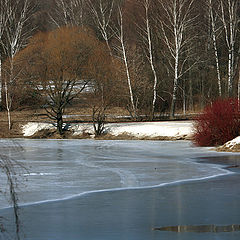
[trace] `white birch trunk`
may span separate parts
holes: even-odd
[[[8,120],[8,128],[10,131],[11,127],[11,118],[10,109],[9,98],[8,85],[5,79],[5,97],[6,105]]]
[[[231,50],[229,50],[228,57],[228,95],[229,97],[232,96],[233,86],[231,85],[233,85],[232,81],[233,83],[232,74],[232,54]]]
[[[176,0],[174,1],[173,10],[173,14],[174,32],[175,50],[175,54],[174,73],[174,80],[172,96],[172,101],[170,115],[172,117],[174,117],[176,104],[176,97],[178,85],[179,73],[179,68],[178,70],[179,64],[179,53],[182,42],[182,37],[181,39],[182,34],[181,31],[183,30],[179,29],[179,27],[177,21],[178,21],[177,16],[177,4]]]
[[[239,64],[238,78],[238,105],[240,102],[240,66]]]
[[[239,2],[236,0],[227,0],[227,6],[224,5],[225,1],[221,0],[220,5],[221,3],[221,19],[223,24],[225,36],[226,44],[228,51],[228,95],[230,98],[233,94],[233,87],[234,67],[235,61],[234,57],[235,45],[236,36],[238,31],[238,25],[239,19],[237,10]],[[227,20],[226,18],[227,15]]]
[[[152,41],[151,33],[151,29],[149,19],[149,8],[150,0],[145,0],[144,5],[145,11],[146,29],[148,44],[148,57],[152,71],[154,79],[153,84],[153,93],[152,106],[152,110],[151,117],[154,118],[155,107],[157,96],[157,86],[158,80],[156,71],[153,59]]]
[[[135,119],[136,117],[136,109],[135,107],[133,94],[131,81],[129,69],[127,57],[126,52],[125,46],[122,37],[121,40],[121,44],[123,57],[125,68],[125,70],[126,72],[128,85],[130,97],[132,109],[134,116]]]
[[[134,101],[132,86],[131,78],[129,70],[129,66],[128,61],[125,44],[124,39],[123,21],[123,16],[120,8],[119,10],[119,18],[120,29],[119,38],[121,46],[121,52],[123,56],[123,60],[124,62],[127,79],[127,80],[129,91],[131,106],[133,114],[133,116],[136,120],[137,115],[136,108]]]
[[[216,66],[217,75],[218,83],[218,89],[219,95],[221,98],[222,94],[221,79],[221,76],[219,64],[219,60],[217,44],[216,30],[215,19],[213,12],[212,0],[209,0],[209,7],[211,23],[212,33],[212,38],[214,50]]]
[[[178,65],[179,61],[178,61],[179,59],[178,52],[176,52],[175,64],[174,67],[175,69],[174,74],[175,72],[174,77],[174,81],[172,95],[172,100],[170,113],[170,117],[174,117],[175,114],[176,102],[177,97],[176,97],[178,85]]]
[[[7,16],[6,13],[7,15],[6,7],[6,3],[5,1],[1,1],[0,10],[0,44],[1,48],[3,46],[2,42],[2,38],[6,27]],[[2,79],[2,56],[0,51],[0,105],[2,105],[2,88],[3,84]]]
[[[170,54],[168,60],[170,67],[173,73],[173,83],[172,98],[170,112],[170,117],[174,118],[175,112],[177,95],[177,91],[180,78],[187,72],[191,70],[193,66],[197,63],[197,60],[190,66],[188,68],[184,69],[188,59],[189,59],[189,56],[184,56],[184,53],[188,52],[187,49],[191,49],[192,41],[193,37],[188,31],[193,25],[195,16],[190,16],[190,14],[194,0],[186,1],[188,0],[170,0],[167,2],[158,1],[162,5],[163,11],[167,20],[160,20],[160,24],[162,29],[163,35],[163,39],[168,49]],[[185,59],[182,59],[183,55]]]
[[[31,16],[27,14],[29,10],[30,5],[29,4],[29,0],[24,0],[24,2],[17,1],[14,5],[11,5],[11,2],[6,2],[8,3],[7,8],[7,22],[11,27],[5,28],[5,42],[3,46],[7,55],[10,64],[9,68],[4,70],[6,76],[5,77],[4,85],[5,93],[6,106],[8,118],[9,131],[11,128],[11,116],[12,94],[11,90],[8,84],[13,85],[15,80],[14,71],[14,60],[15,56],[18,52],[23,46],[24,42],[27,40],[27,36],[29,36],[32,29],[24,29],[25,24],[29,21],[30,17]]]
[[[0,105],[2,108],[2,88],[3,84],[2,79],[2,57],[0,52]],[[0,40],[1,42],[1,37]]]

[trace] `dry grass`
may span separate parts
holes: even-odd
[[[155,137],[145,136],[141,136],[139,137],[131,135],[127,133],[122,133],[124,134],[117,135],[117,136],[109,134],[102,135],[95,138],[97,140],[147,140],[158,141],[163,140],[168,141],[183,140],[187,140],[187,138],[185,137],[173,137],[159,136]]]
[[[236,144],[236,145],[230,148],[225,146],[226,145],[221,146],[216,148],[216,151],[221,152],[240,152],[240,144]]]
[[[0,138],[22,138],[23,134],[21,129],[23,125],[29,122],[51,122],[51,120],[47,117],[45,109],[24,109],[17,111],[11,111],[11,120],[12,122],[10,131],[8,128],[8,123],[7,112],[5,111],[0,112],[0,123],[1,125]],[[90,108],[79,106],[74,107],[68,107],[65,112],[65,115],[72,115],[72,117],[63,119],[66,122],[91,122],[92,109]],[[61,136],[55,131],[43,130],[31,137],[32,138],[49,138],[60,139],[64,138],[77,139],[81,139],[92,138],[89,134],[85,133],[76,136],[70,131],[65,132],[63,136]],[[107,119],[105,119],[109,122],[128,122],[132,120],[124,117],[129,115],[128,111],[123,108],[115,107],[106,111]],[[141,137],[139,138],[125,133],[118,136],[109,135],[109,134],[98,137],[96,139],[124,140],[129,139],[134,140],[179,140],[175,138],[161,137],[150,138],[148,137]],[[123,116],[122,118],[118,116]]]

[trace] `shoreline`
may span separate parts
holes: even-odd
[[[186,121],[165,121],[143,122],[135,122],[113,123],[109,123],[105,124],[103,134],[99,136],[95,136],[93,127],[92,123],[71,123],[65,126],[66,129],[63,135],[59,135],[56,131],[56,127],[49,123],[29,122],[21,127],[23,136],[23,138],[38,139],[84,139],[107,140],[139,140],[162,141],[193,140],[194,128],[194,123],[191,119]],[[220,152],[240,152],[240,136],[220,146],[215,146],[215,151]]]
[[[111,123],[105,124],[105,128],[102,136],[95,136],[93,126],[91,123],[72,123],[67,126],[67,131],[65,131],[65,135],[61,136],[55,132],[55,128],[52,124],[48,123],[44,123],[30,122],[22,126],[23,137],[32,138],[38,138],[42,139],[47,138],[54,138],[56,139],[61,138],[78,139],[84,138],[91,139],[91,138],[103,140],[145,140],[181,140],[186,139],[190,140],[192,136],[192,131],[193,125],[192,121],[162,121],[160,122],[151,122]]]

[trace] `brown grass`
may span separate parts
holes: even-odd
[[[224,145],[216,148],[216,151],[221,152],[240,152],[240,144],[236,144],[236,145],[231,148],[231,149],[227,147]]]
[[[0,123],[1,125],[0,138],[22,138],[23,134],[21,128],[25,124],[29,122],[52,122],[46,115],[45,109],[31,109],[29,108],[11,112],[11,118],[12,122],[10,131],[8,128],[8,123],[7,112],[5,111],[0,112]],[[68,115],[73,115],[73,117],[64,119],[65,122],[91,122],[91,108],[78,106],[76,107],[67,107],[65,114]],[[65,132],[61,137],[56,131],[50,130],[42,130],[30,138],[44,138],[61,139],[65,138],[74,139],[81,139],[92,138],[89,134],[85,133],[76,136],[70,131]],[[96,139],[122,140],[176,140],[180,139],[165,137],[156,137],[152,138],[148,137],[141,137],[139,138],[125,133],[118,136],[114,136],[109,134],[98,137]],[[116,107],[109,109],[106,113],[108,122],[128,122],[132,119],[120,118],[116,116],[128,116],[129,114],[126,109]]]

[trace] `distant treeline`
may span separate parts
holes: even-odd
[[[240,97],[240,0],[92,0],[0,0],[0,78],[2,85],[2,106],[9,110],[27,105],[34,106],[45,106],[49,112],[54,110],[53,117],[74,99],[85,102],[92,107],[95,114],[99,113],[99,107],[103,113],[109,106],[119,106],[127,109],[135,120],[140,114],[148,114],[151,119],[158,113],[169,113],[173,118],[177,110],[182,113],[198,111],[218,97]],[[75,86],[79,81],[83,84],[83,88],[91,86],[91,91],[76,90]],[[62,102],[56,106],[52,106],[58,102]]]

